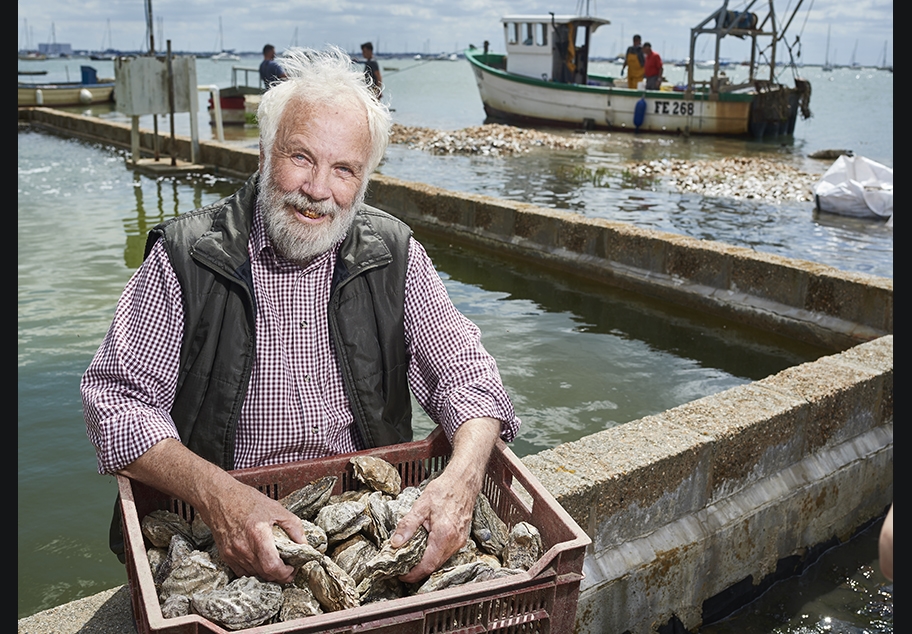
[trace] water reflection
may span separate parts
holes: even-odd
[[[482,328],[485,346],[492,352],[525,426],[513,449],[523,456],[738,385],[820,356],[825,351],[669,304],[571,277],[555,275],[527,265],[466,250],[420,235],[443,278],[451,298],[459,309]]]

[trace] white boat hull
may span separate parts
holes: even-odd
[[[55,107],[84,105],[109,102],[113,101],[114,84],[92,84],[82,85],[78,84],[62,85],[27,85],[19,84],[18,89],[18,107],[41,106]]]
[[[689,97],[680,92],[635,90],[603,86],[581,86],[539,81],[495,71],[490,73],[484,66],[473,64],[476,81],[487,114],[493,118],[557,125],[609,129],[635,130],[664,133],[684,133],[730,135],[748,134],[751,102],[751,95],[737,95],[738,100],[726,101],[704,101],[701,94]],[[646,101],[644,116],[639,129],[635,124],[636,105],[642,98]]]

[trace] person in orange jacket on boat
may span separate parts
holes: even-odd
[[[643,49],[641,46],[641,35],[633,35],[633,45],[628,47],[623,65],[621,71],[622,77],[625,69],[629,68],[628,73],[628,87],[632,89],[636,89],[639,83],[644,77],[644,69],[645,59]]]
[[[648,42],[642,46],[645,57],[644,73],[645,77],[647,90],[659,90],[661,85],[663,69],[663,64],[660,55],[652,50],[651,44]]]

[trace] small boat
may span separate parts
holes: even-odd
[[[41,106],[56,107],[86,105],[114,101],[114,80],[98,82],[96,70],[92,67],[82,65],[82,82],[46,83],[18,83],[18,107]]]
[[[661,90],[632,89],[622,80],[589,72],[590,39],[596,30],[611,23],[595,16],[513,15],[501,18],[505,33],[506,55],[470,48],[465,54],[472,68],[488,119],[528,124],[666,133],[770,136],[793,133],[798,110],[809,117],[810,83],[798,78],[793,89],[776,82],[775,44],[781,37],[777,19],[760,19],[754,14],[727,11],[727,2],[691,31],[690,60],[694,60],[698,35],[715,35],[717,52],[719,40],[730,35],[752,42],[748,80],[734,85],[723,70],[726,60],[715,57],[711,79],[698,82],[694,77],[694,62],[687,66],[688,80],[685,86],[662,85]],[[771,38],[769,47],[761,51],[757,38]],[[757,61],[762,57],[769,63],[762,65]],[[769,73],[760,77],[767,65]]]

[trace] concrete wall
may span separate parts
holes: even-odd
[[[699,626],[705,616],[745,597],[781,570],[798,564],[819,545],[847,537],[858,527],[881,514],[892,499],[893,359],[893,285],[890,279],[841,272],[831,267],[483,196],[461,194],[379,175],[372,179],[368,200],[420,228],[467,244],[692,307],[843,352],[788,369],[776,375],[569,443],[523,460],[594,540],[586,558],[577,622],[578,632],[651,632],[674,615],[688,627]],[[125,148],[129,146],[129,126],[43,109],[20,110],[20,119],[48,129]],[[257,168],[257,152],[203,141],[203,161],[223,173],[245,177]],[[182,138],[177,146],[182,158],[189,156],[189,141]],[[151,148],[151,134],[145,132],[142,146]]]
[[[458,241],[539,263],[548,267],[687,306],[837,350],[893,332],[893,280],[868,275],[843,272],[828,266],[754,251],[747,249],[575,214],[480,195],[458,194],[420,183],[412,183],[381,175],[373,177],[367,201],[404,219],[414,227],[444,235],[448,241]]]
[[[820,360],[787,369],[779,374],[524,458],[524,462],[594,540],[586,558],[577,621],[577,632],[651,632],[675,615],[690,629],[701,624],[705,613],[737,604],[780,567],[796,565],[819,544],[849,537],[857,527],[881,514],[893,498],[893,337],[888,336]]]

